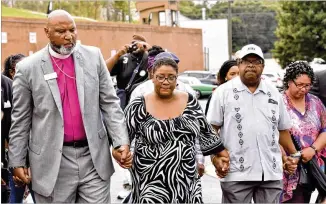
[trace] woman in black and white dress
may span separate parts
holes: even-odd
[[[200,142],[201,148],[204,155],[218,155],[213,161],[223,163],[222,157],[228,158],[228,154],[213,128],[208,124],[197,100],[189,94],[175,90],[176,82],[178,71],[178,66],[172,59],[164,58],[156,61],[153,68],[154,75],[153,80],[155,87],[154,91],[142,97],[137,98],[125,109],[127,125],[130,137],[136,139],[132,169],[131,168],[133,182],[132,193],[132,203],[202,203],[201,185],[197,171],[195,159],[195,138],[198,137]]]

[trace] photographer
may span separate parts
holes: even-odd
[[[146,39],[142,36],[138,35],[134,35],[130,45],[126,45],[113,56],[106,61],[107,67],[110,72],[111,76],[116,76],[117,84],[117,94],[120,99],[120,104],[122,109],[124,109],[128,103],[130,95],[130,90],[133,85],[140,82],[144,81],[148,78],[147,67],[148,55],[147,50],[151,47],[147,42],[146,44]]]

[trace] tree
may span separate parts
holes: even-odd
[[[116,13],[121,13],[122,21],[125,21],[126,19],[126,15],[128,15],[129,8],[128,7],[128,1],[115,1],[113,5],[113,9],[114,8],[116,12],[115,11],[116,15],[118,14]],[[116,17],[117,19],[117,15]]]
[[[112,19],[110,15],[106,20],[111,20],[118,21],[120,20],[125,21],[125,18],[128,13],[129,9],[127,1],[119,1],[105,0],[107,1],[99,0],[76,0],[72,1],[66,0],[52,0],[53,4],[53,10],[58,9],[63,9],[65,10],[74,16],[78,16],[92,18],[96,20],[100,18],[101,10],[103,7],[110,11],[113,11]],[[20,8],[34,11],[46,13],[49,2],[49,0],[29,0],[27,1],[16,1],[15,6],[16,8]],[[134,3],[132,3],[131,6],[134,7]],[[121,18],[118,16],[121,15]]]
[[[277,21],[275,20],[276,12],[275,10],[277,6],[275,2],[250,1],[239,0],[235,0],[231,7],[232,13],[232,48],[233,52],[235,52],[245,45],[251,43],[259,45],[265,53],[270,51],[273,47],[274,42],[276,39],[274,32],[277,25]],[[207,13],[208,19],[226,19],[228,16],[228,1],[217,1],[211,8],[207,8]],[[201,19],[201,9],[200,7],[198,16],[193,2],[189,1],[182,1],[180,12],[184,15],[192,19]]]
[[[280,2],[280,9],[277,13],[278,26],[276,32],[278,39],[275,43],[275,48],[273,51],[275,57],[279,59],[279,62],[283,68],[292,61],[301,60],[311,61],[315,57],[326,59],[326,2],[317,1],[311,2],[302,2],[304,1],[296,2],[290,1],[288,2]]]
[[[201,8],[203,8],[203,5],[196,5],[191,1],[180,1],[179,4],[179,9],[182,15],[183,15],[191,19],[196,20],[201,19],[202,17],[202,12]]]
[[[269,52],[273,47],[274,42],[276,39],[274,32],[276,28],[277,24],[275,18],[276,14],[274,2],[252,1],[235,0],[231,7],[232,15],[232,48],[233,52],[235,52],[245,45],[251,43],[256,44],[261,47],[264,53]],[[209,18],[215,19],[222,18],[227,18],[228,12],[228,2],[217,2],[210,10],[209,14]]]

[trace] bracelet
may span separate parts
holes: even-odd
[[[312,144],[310,147],[315,151],[315,154],[319,153],[318,152],[316,147]]]
[[[295,153],[290,155],[292,157],[296,158],[300,158],[301,156],[301,151],[299,151]]]

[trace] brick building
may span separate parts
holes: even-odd
[[[112,52],[119,49],[125,44],[129,43],[133,34],[137,33],[145,36],[148,42],[149,43],[159,45],[168,50],[175,53],[180,59],[180,71],[189,70],[203,70],[203,66],[202,33],[200,29],[189,29],[176,27],[140,25],[108,22],[91,22],[77,21],[78,37],[82,44],[96,46],[100,48],[105,59],[110,57]],[[41,49],[49,42],[44,33],[44,27],[46,24],[46,19],[30,19],[24,18],[2,17],[2,32],[7,36],[7,41],[2,43],[2,66],[5,59],[8,55],[19,53],[27,55],[34,53]]]

